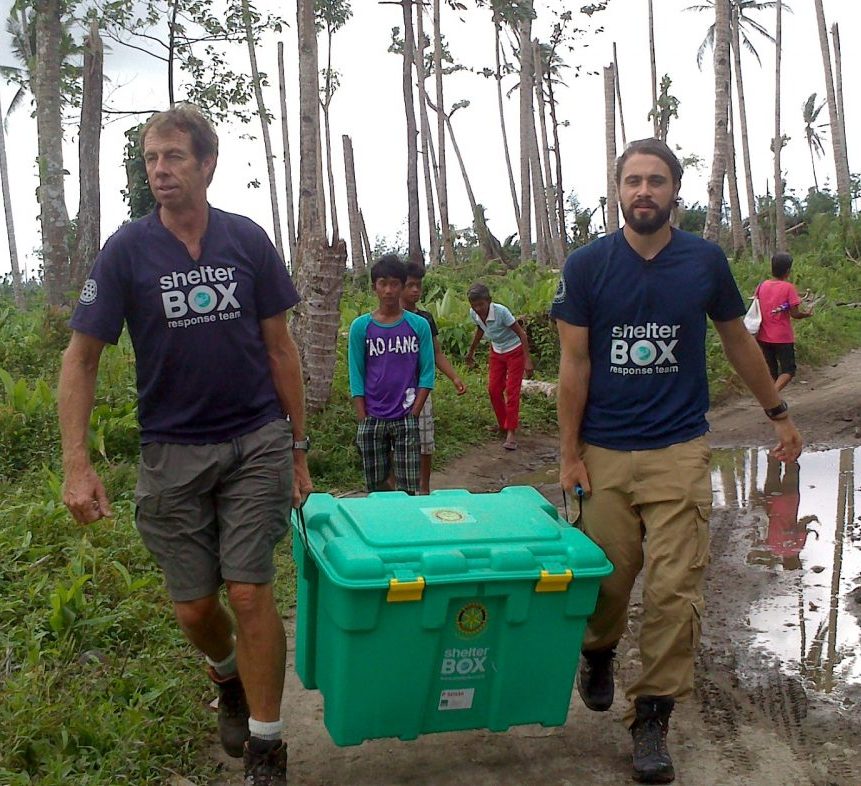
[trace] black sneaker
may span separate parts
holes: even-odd
[[[281,741],[274,747],[261,751],[249,741],[244,747],[244,757],[245,773],[244,786],[287,786],[287,746]]]
[[[246,699],[244,688],[238,674],[228,678],[220,677],[211,666],[208,675],[217,687],[219,696],[218,701],[218,729],[221,744],[226,753],[233,758],[242,758],[244,746],[250,735],[248,726],[248,722],[250,714]]]
[[[610,648],[597,651],[582,651],[577,676],[577,685],[578,691],[584,703],[590,710],[601,712],[609,710],[613,703],[614,697],[614,683],[613,668],[615,652],[615,648]]]

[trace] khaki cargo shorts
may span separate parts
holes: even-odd
[[[293,480],[292,431],[289,422],[279,418],[252,432],[223,443],[200,445],[153,443],[143,444],[135,496],[137,529],[164,574],[171,599],[180,603],[215,594],[224,581],[258,584],[270,583],[274,575],[273,555],[275,546],[288,532]]]

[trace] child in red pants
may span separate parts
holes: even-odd
[[[532,376],[533,364],[530,356],[527,335],[507,307],[492,301],[490,291],[484,284],[476,283],[468,291],[467,296],[471,306],[469,316],[476,325],[476,332],[466,358],[466,365],[471,368],[475,365],[474,352],[485,334],[491,343],[489,366],[488,391],[500,431],[505,434],[504,449],[513,450],[517,449],[516,434],[519,423],[520,389],[523,376]]]

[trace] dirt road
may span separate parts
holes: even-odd
[[[754,634],[749,618],[751,604],[783,577],[745,562],[753,522],[745,510],[716,509],[712,521],[712,562],[707,579],[707,608],[693,700],[678,706],[672,718],[670,741],[680,786],[854,786],[861,781],[861,693],[857,686],[827,694],[816,690],[749,645]],[[519,727],[501,735],[482,731],[424,736],[417,741],[377,740],[352,748],[336,748],[322,725],[322,704],[319,692],[303,690],[293,670],[292,618],[287,620],[290,647],[284,708],[290,748],[290,783],[303,786],[562,786],[630,783],[630,736],[622,724],[622,700],[605,714],[586,711],[575,691],[566,726],[557,728]],[[802,372],[785,394],[810,449],[861,445],[861,352],[854,352],[832,367],[810,374]],[[433,478],[435,488],[469,487],[472,491],[493,490],[514,483],[530,483],[562,507],[553,469],[558,453],[554,435],[526,435],[520,439],[520,449],[512,454],[495,444],[483,447],[458,460]],[[745,398],[719,408],[710,416],[715,447],[768,446],[774,437],[758,406]],[[637,666],[636,634],[640,606],[633,604],[630,632],[619,645],[619,679],[623,682]],[[225,775],[212,786],[238,786],[242,780],[236,763],[225,759]]]

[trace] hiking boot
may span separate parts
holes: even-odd
[[[220,677],[211,666],[208,675],[218,688],[218,729],[221,744],[226,754],[234,758],[242,758],[244,746],[250,735],[248,726],[248,722],[250,714],[246,699],[244,688],[238,674],[226,678]]]
[[[244,747],[244,757],[245,773],[244,786],[287,786],[287,747],[283,742],[279,742],[276,747],[262,751],[256,750],[255,740],[250,740]]]
[[[633,737],[633,779],[641,783],[668,783],[673,781],[675,776],[673,764],[666,743],[669,725],[669,718],[674,706],[674,699],[670,696],[642,696],[635,699],[636,718],[630,729]]]
[[[587,708],[594,711],[601,712],[609,710],[613,703],[614,697],[614,683],[613,668],[615,652],[615,647],[593,651],[582,651],[577,676],[577,685],[578,691]]]

